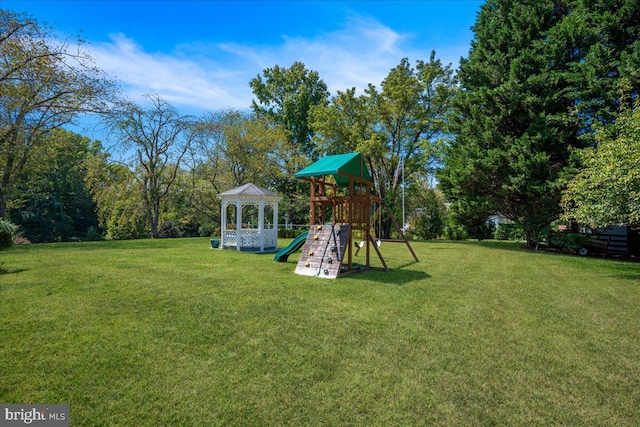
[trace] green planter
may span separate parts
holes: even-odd
[[[215,249],[219,248],[220,242],[220,240],[218,239],[212,239],[210,240],[212,248]]]

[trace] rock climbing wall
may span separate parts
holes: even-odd
[[[347,248],[350,231],[350,225],[319,225],[310,227],[309,233],[302,250],[295,272],[297,274],[308,276],[315,276],[325,278],[336,278],[340,274],[341,266],[341,261]]]

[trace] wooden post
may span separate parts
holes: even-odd
[[[353,244],[352,241],[353,231],[352,227],[349,227],[349,234],[347,240],[347,245],[348,249],[347,250],[348,256],[347,271],[351,272],[352,268],[352,255],[353,247],[352,249]]]
[[[315,204],[316,190],[315,185],[316,187],[316,183],[314,178],[311,178],[311,184],[310,205],[310,216],[309,225],[312,226],[316,223],[315,208]]]
[[[371,242],[379,258],[383,265],[385,271],[388,272],[390,271],[386,264],[386,263],[383,258],[381,253],[369,231],[367,231],[367,240]]]
[[[370,268],[370,239],[365,236],[366,246],[366,268]],[[367,236],[369,234],[369,230],[367,230],[366,232]]]

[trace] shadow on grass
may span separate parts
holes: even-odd
[[[20,268],[16,269],[12,269],[2,268],[0,265],[0,275],[18,274],[19,273],[27,271],[27,269]]]
[[[487,240],[434,240],[428,241],[429,245],[429,250],[444,250],[459,249],[454,247],[436,247],[440,245],[463,245],[480,247],[513,252],[519,252],[538,253],[542,254],[547,252],[541,249],[537,250],[527,247],[525,242],[521,241],[509,241]]]
[[[617,274],[611,275],[611,277],[619,279],[629,280],[636,281],[640,281],[640,273],[632,273],[630,274]]]
[[[524,241],[485,241],[467,240],[465,241],[439,241],[443,243],[449,243],[463,245],[469,245],[476,246],[498,250],[514,252],[535,254],[559,257],[567,257],[581,259],[597,259],[624,263],[627,264],[640,263],[640,258],[628,255],[620,255],[610,254],[604,257],[599,253],[591,253],[586,256],[581,256],[574,252],[564,252],[558,249],[550,248],[545,244],[540,244],[538,249],[528,247]],[[445,249],[455,249],[453,248],[435,248],[431,247],[430,250]],[[640,277],[630,276],[634,279],[639,279]]]
[[[353,279],[370,281],[379,283],[390,284],[401,286],[412,282],[419,281],[431,278],[431,276],[423,271],[407,270],[403,269],[403,268],[416,263],[408,263],[408,264],[391,268],[389,272],[385,272],[383,269],[378,268],[363,272],[343,276],[337,280],[339,280],[343,277],[347,277]]]
[[[536,251],[532,249],[527,248],[525,242],[503,241],[486,241],[468,241],[463,243],[468,244],[472,244],[478,246],[492,249],[509,251],[514,252],[526,252],[537,253],[535,252],[543,253],[543,251]]]

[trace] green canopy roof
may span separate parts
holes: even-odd
[[[372,182],[371,176],[364,162],[363,156],[359,153],[344,154],[327,156],[320,159],[311,165],[293,175],[297,178],[314,177],[320,177],[330,175],[334,176],[338,185],[348,185],[349,179],[345,174],[357,177],[367,181]]]

